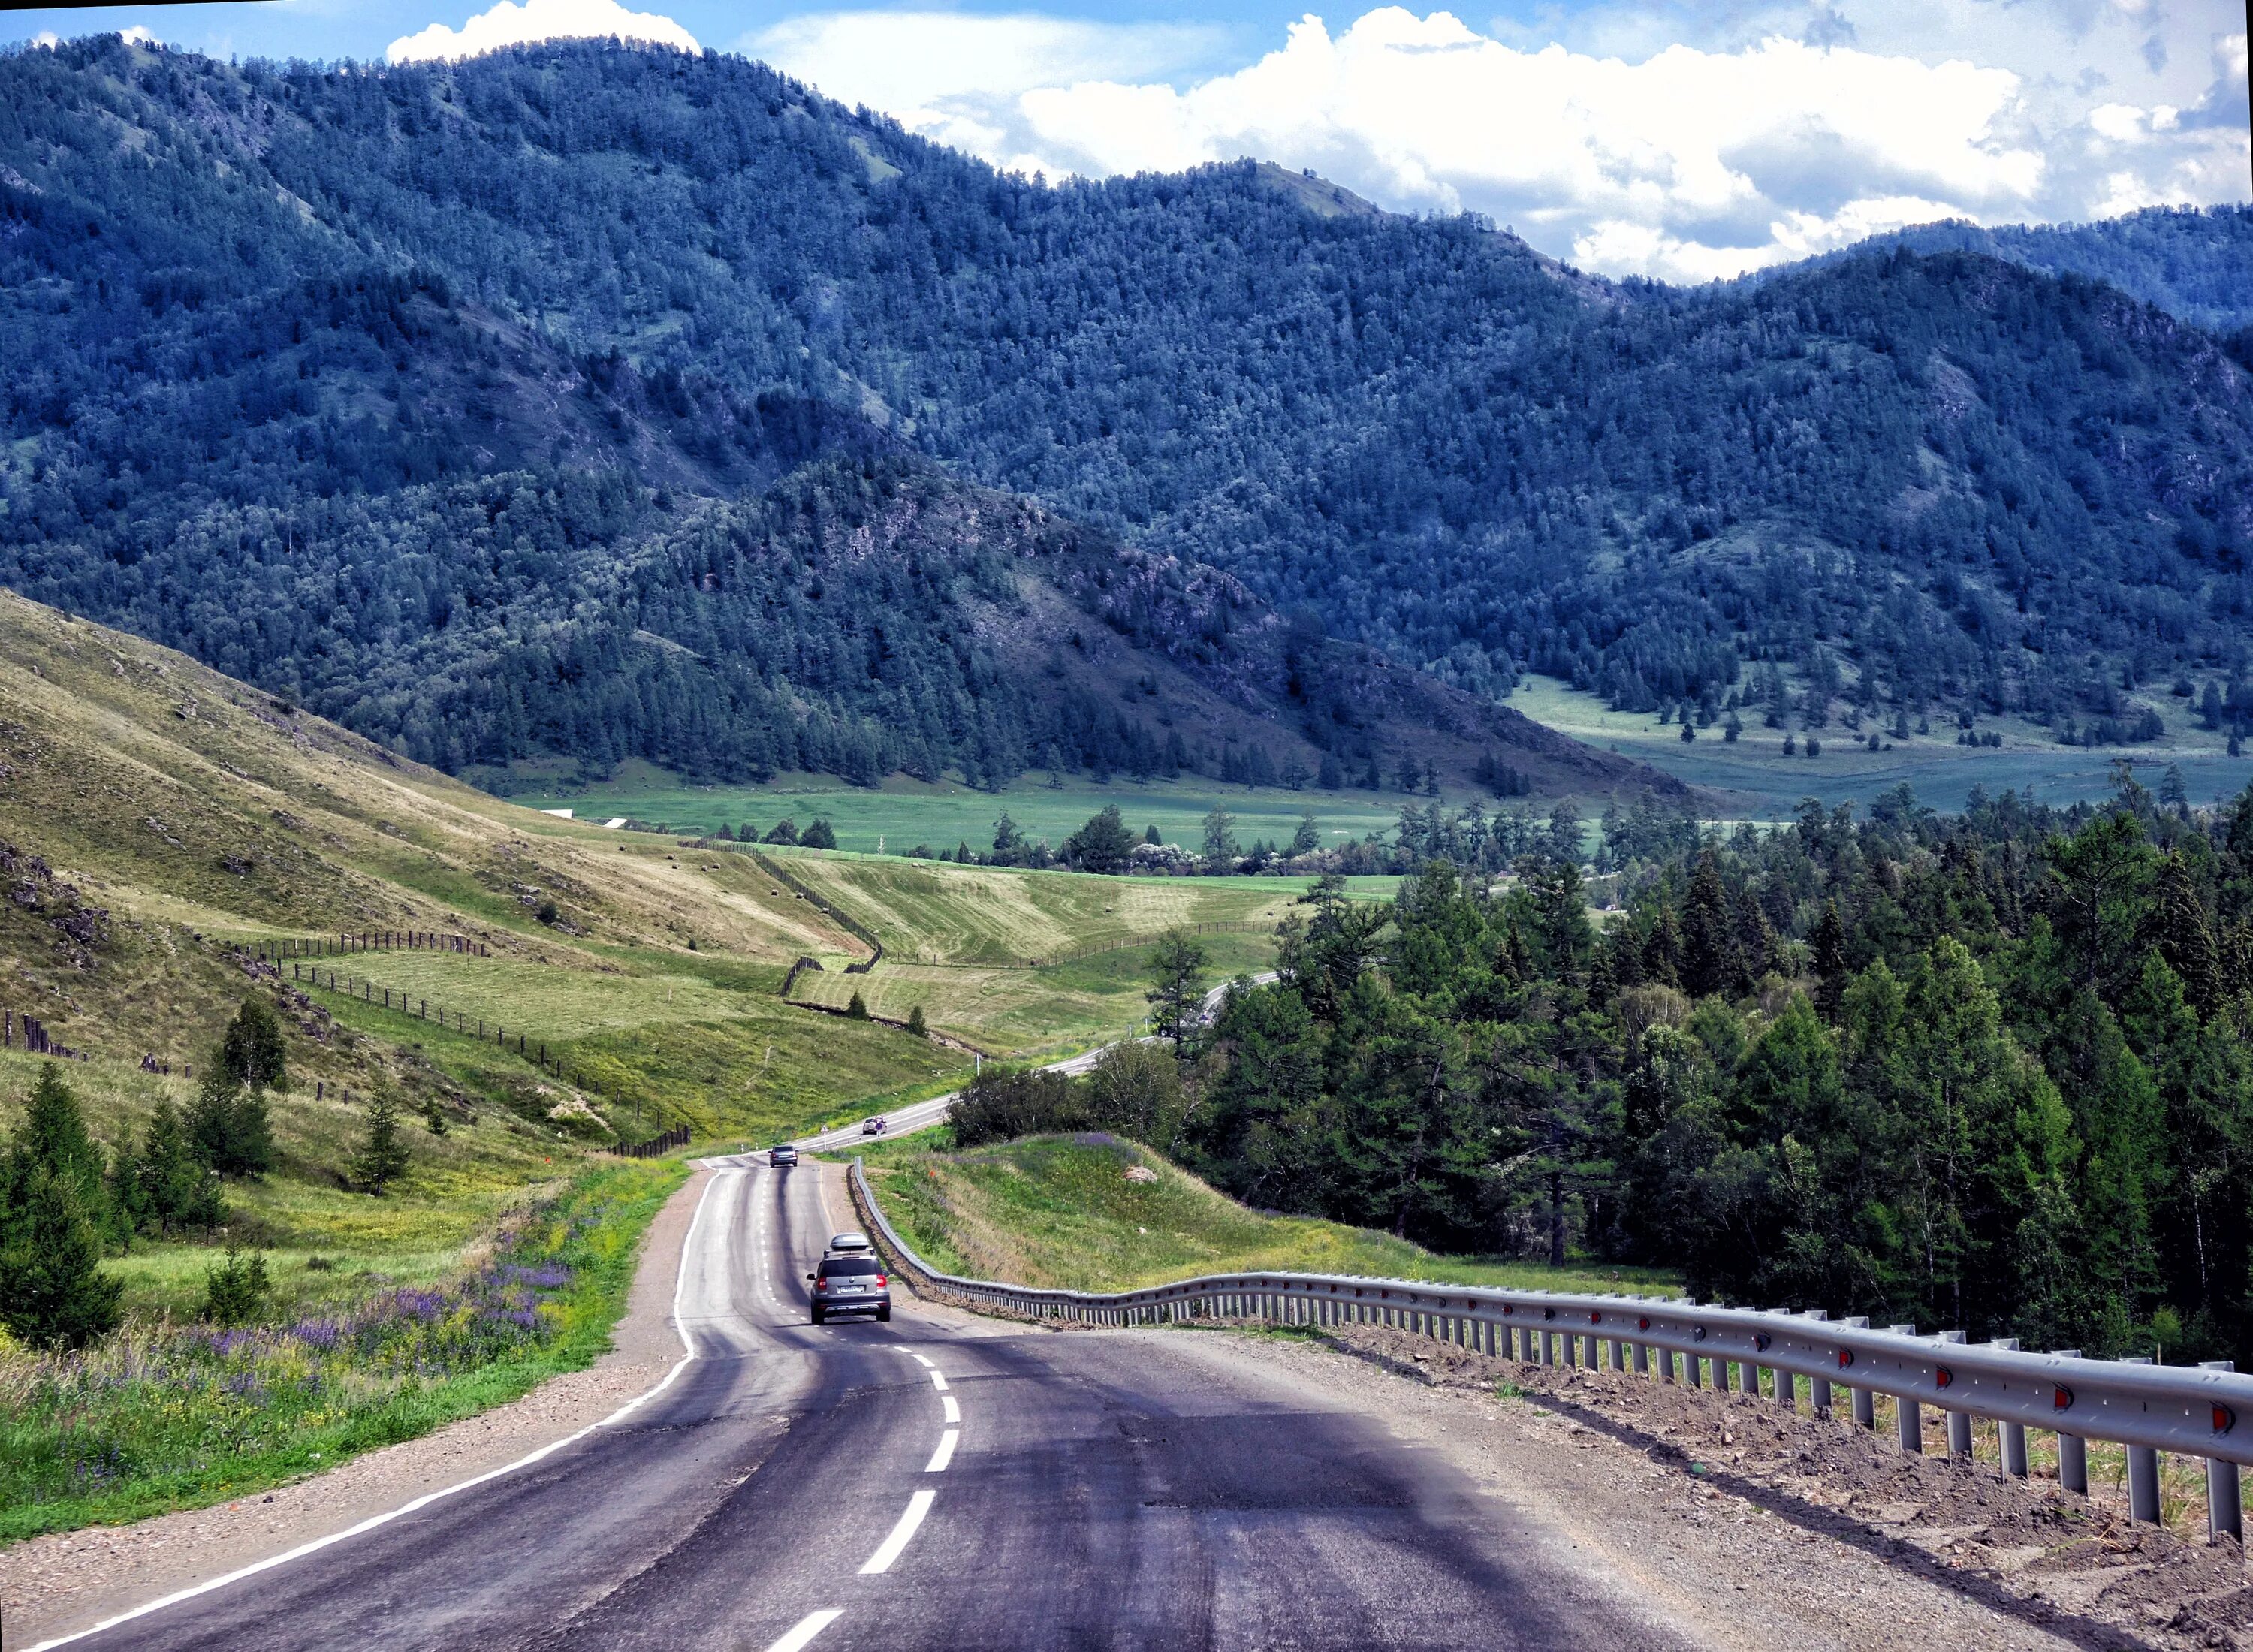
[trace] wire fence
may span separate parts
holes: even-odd
[[[262,961],[276,964],[298,959],[319,958],[384,951],[427,951],[489,958],[491,948],[472,938],[447,932],[387,930],[359,932],[339,932],[333,942],[324,938],[293,938],[259,939],[240,944],[240,948]]]

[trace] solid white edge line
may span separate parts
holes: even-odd
[[[38,1642],[25,1652],[43,1652],[84,1639],[292,1562],[377,1528],[447,1498],[527,1467],[592,1433],[613,1425],[670,1387],[696,1355],[681,1318],[680,1300],[690,1256],[712,1191],[720,1179],[717,1168],[700,1196],[689,1231],[684,1238],[672,1317],[686,1351],[661,1380],[604,1418],[511,1462],[445,1488],[419,1496],[397,1508],[367,1518],[350,1527],[108,1618],[85,1629]]]
[[[944,1412],[944,1420],[949,1424],[959,1424],[960,1420],[959,1408],[954,1396],[951,1394],[942,1395]]]
[[[899,1557],[925,1517],[936,1495],[933,1491],[926,1489],[913,1493],[907,1508],[891,1532],[875,1553],[860,1569],[861,1575],[875,1575],[886,1572]]]
[[[841,1609],[822,1609],[810,1614],[769,1647],[766,1652],[800,1652],[826,1628],[841,1615]]]
[[[948,1386],[946,1379],[943,1373],[934,1368],[929,1374],[937,1390],[942,1392],[945,1391]]]
[[[943,1432],[939,1443],[924,1472],[930,1474],[943,1472],[948,1466],[958,1443],[959,1430],[949,1427]]]

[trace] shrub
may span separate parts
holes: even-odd
[[[816,818],[805,830],[799,840],[800,847],[820,849],[833,849],[836,847],[836,840],[831,824],[824,818]]]
[[[1086,1120],[1081,1098],[1070,1077],[1053,1072],[989,1067],[977,1077],[952,1107],[949,1117],[959,1145],[973,1147],[1032,1135],[1064,1133],[1085,1127]]]
[[[910,1008],[906,1023],[906,1031],[919,1038],[926,1038],[930,1035],[923,1007],[918,1004]]]
[[[852,994],[845,1013],[848,1018],[864,1021],[870,1018],[862,995],[856,991]]]
[[[199,1318],[227,1328],[246,1324],[259,1317],[270,1295],[270,1284],[263,1256],[255,1252],[246,1257],[231,1244],[220,1267],[207,1270],[205,1298],[199,1311]]]

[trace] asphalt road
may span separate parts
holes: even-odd
[[[887,1139],[917,1132],[944,1122],[959,1092],[952,1092],[886,1113],[887,1127],[882,1133]],[[797,1145],[806,1151],[836,1151],[868,1139],[860,1125],[856,1124],[800,1140]],[[1091,1070],[1110,1045],[1050,1063],[1044,1070],[1078,1076]],[[1202,1013],[1206,1021],[1216,1015],[1231,982],[1211,988],[1203,997]],[[1275,972],[1265,972],[1251,977],[1254,985],[1267,985],[1279,979]]]
[[[1398,1445],[1370,1418],[1306,1398],[1200,1332],[1036,1331],[920,1306],[901,1293],[892,1321],[809,1325],[804,1280],[829,1230],[815,1166],[780,1172],[748,1159],[720,1161],[688,1239],[676,1305],[694,1352],[661,1394],[549,1456],[312,1552],[80,1640],[89,1649],[1280,1649],[1663,1647],[1678,1643],[1444,1463]]]

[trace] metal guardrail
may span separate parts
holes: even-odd
[[[1599,1345],[1608,1343],[1612,1368],[1663,1379],[1701,1386],[1709,1363],[1715,1388],[1726,1391],[1735,1364],[1742,1392],[1759,1393],[1761,1370],[1771,1372],[1775,1404],[1796,1411],[1802,1377],[1817,1415],[1830,1415],[1837,1389],[1848,1389],[1855,1421],[1873,1427],[1875,1396],[1893,1398],[1901,1448],[1922,1453],[1923,1407],[1944,1412],[1951,1457],[1971,1457],[1974,1417],[1999,1425],[2005,1473],[2027,1477],[2026,1429],[2057,1434],[2061,1484],[2087,1495],[2086,1441],[2094,1439],[2125,1446],[2131,1519],[2159,1521],[2159,1453],[2206,1460],[2210,1534],[2243,1539],[2239,1467],[2253,1463],[2253,1375],[2236,1374],[2226,1363],[2192,1368],[2082,1358],[2076,1350],[2022,1352],[2010,1340],[1971,1346],[1959,1332],[1918,1335],[1912,1327],[1872,1328],[1865,1319],[1830,1320],[1823,1311],[1737,1310],[1681,1300],[1525,1291],[1356,1277],[1274,1272],[1211,1275],[1127,1293],[1090,1293],[961,1278],[929,1267],[889,1224],[856,1159],[847,1179],[859,1213],[900,1272],[924,1292],[987,1313],[1100,1327],[1168,1323],[1203,1318],[1262,1318],[1287,1324],[1380,1323],[1484,1353],[1538,1364],[1599,1364]]]

